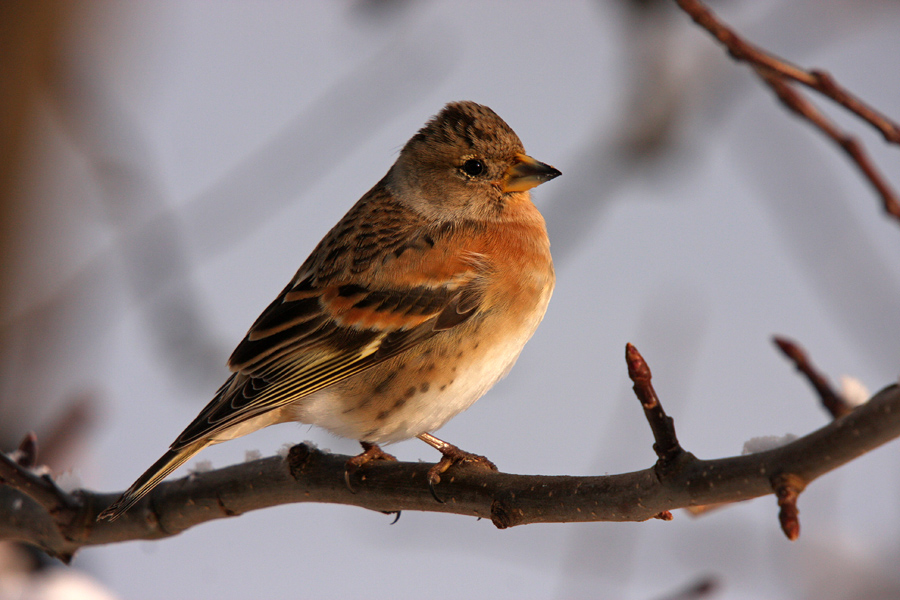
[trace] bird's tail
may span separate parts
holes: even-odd
[[[108,519],[112,521],[119,517],[153,489],[171,473],[210,443],[208,440],[199,440],[193,444],[177,450],[169,450],[128,488],[115,502],[98,515],[97,520]]]

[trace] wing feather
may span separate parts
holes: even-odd
[[[262,313],[229,359],[229,366],[234,372],[209,403],[171,446],[175,451],[212,437],[235,425],[327,387],[381,363],[446,330],[456,327],[478,312],[482,302],[486,265],[474,263],[469,256],[454,258],[438,251],[460,228],[427,229],[408,214],[393,214],[406,209],[382,203],[379,215],[370,215],[365,227],[359,228],[367,238],[361,247],[348,237],[347,222],[359,221],[360,202],[319,245],[292,281]],[[366,277],[366,267],[376,270],[386,261],[394,261],[395,284],[390,285],[374,276]],[[371,240],[376,239],[383,251],[372,257]],[[349,280],[340,277],[347,274],[362,273]],[[432,279],[420,274],[437,273]],[[406,224],[405,231],[400,231],[400,223]],[[343,261],[343,270],[335,267]]]

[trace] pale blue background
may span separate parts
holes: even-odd
[[[658,391],[686,449],[707,458],[736,454],[752,436],[806,433],[828,422],[811,391],[768,341],[775,332],[797,338],[832,378],[850,373],[875,391],[897,379],[900,350],[900,225],[884,218],[873,192],[836,148],[784,110],[744,67],[733,64],[707,35],[674,10],[644,22],[615,2],[512,3],[452,2],[212,3],[182,0],[150,3],[81,2],[75,13],[62,64],[42,107],[32,161],[23,175],[14,288],[3,317],[8,357],[1,365],[6,427],[37,430],[65,398],[87,389],[97,399],[100,418],[72,461],[82,486],[120,491],[160,455],[224,380],[226,356],[326,231],[389,167],[403,143],[449,100],[469,99],[490,105],[518,132],[530,154],[561,169],[563,177],[535,191],[535,201],[547,218],[559,280],[547,317],[508,378],[438,434],[459,447],[486,455],[508,472],[585,475],[644,469],[653,463],[652,438],[625,375],[624,344],[634,342],[652,366]],[[758,499],[695,519],[679,511],[669,523],[541,525],[498,531],[486,520],[408,512],[392,527],[389,516],[344,506],[292,505],[202,525],[172,539],[85,549],[73,561],[122,598],[661,598],[705,576],[715,576],[720,586],[715,599],[892,598],[900,596],[899,448],[895,442],[816,482],[800,499],[802,538],[789,544],[777,526],[775,498]],[[803,65],[821,66],[885,113],[900,118],[900,4],[886,2],[805,1],[727,2],[717,10],[751,39]],[[358,446],[307,426],[284,425],[208,450],[198,457],[218,467],[243,460],[247,449],[273,455],[283,444],[309,440],[337,452],[355,453]],[[900,186],[900,156],[864,126],[827,107],[839,122],[859,133],[880,167]],[[639,126],[659,133],[658,121],[670,136],[651,153],[632,153]],[[389,448],[403,460],[436,461],[436,452],[416,440]]]

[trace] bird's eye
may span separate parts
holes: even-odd
[[[462,166],[462,170],[470,177],[475,177],[482,174],[485,170],[485,166],[483,162],[479,159],[474,159],[474,158],[465,161]]]

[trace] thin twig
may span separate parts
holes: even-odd
[[[780,101],[793,112],[811,123],[836,143],[850,158],[854,162],[882,199],[884,210],[894,217],[900,218],[900,200],[885,178],[873,163],[861,143],[854,137],[842,131],[834,122],[829,119],[810,101],[787,83],[784,79],[769,71],[760,71],[760,75],[763,79],[776,94]]]
[[[834,389],[826,377],[817,370],[801,347],[793,341],[776,335],[773,340],[783,354],[793,362],[797,370],[803,374],[814,388],[819,396],[822,404],[833,418],[838,418],[852,411],[854,407],[840,394]]]
[[[900,220],[900,198],[870,159],[857,139],[843,132],[807,99],[791,86],[789,82],[796,82],[823,95],[857,116],[880,132],[887,143],[900,144],[900,125],[870,106],[837,83],[832,76],[821,70],[805,70],[746,41],[723,22],[699,0],[675,0],[679,7],[720,42],[736,60],[748,63],[754,71],[776,94],[786,106],[816,127],[839,145],[856,165],[880,196],[884,210],[895,219]]]
[[[655,440],[653,447],[659,459],[661,467],[665,468],[679,456],[683,451],[677,439],[674,427],[674,420],[666,414],[653,387],[651,380],[652,376],[650,369],[646,362],[635,346],[629,343],[626,346],[626,360],[629,377],[633,382],[633,389],[643,408]]]
[[[680,8],[724,45],[735,59],[768,69],[818,92],[855,114],[880,132],[888,143],[900,144],[900,125],[866,103],[847,89],[839,85],[829,73],[816,69],[806,70],[770,53],[751,43],[746,41],[716,16],[711,10],[698,0],[675,0]]]

